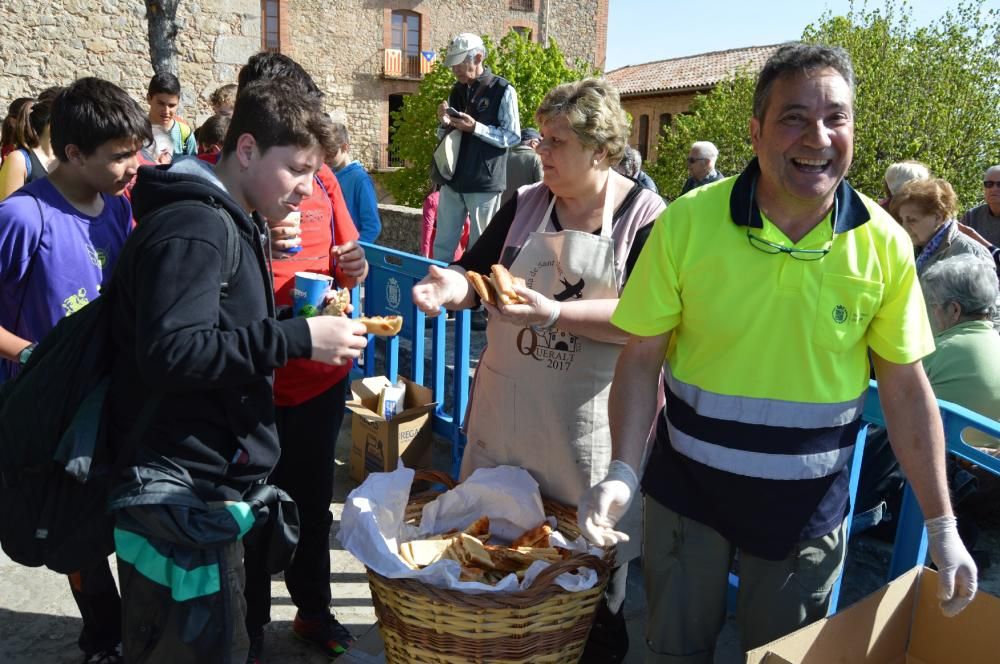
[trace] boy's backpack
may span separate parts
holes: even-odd
[[[157,393],[144,405],[121,450],[109,449],[105,402],[115,350],[111,328],[113,295],[120,287],[117,269],[101,296],[59,323],[38,345],[17,377],[0,386],[0,544],[11,560],[27,566],[46,566],[57,572],[72,573],[104,559],[114,551],[112,536],[114,517],[107,508],[108,496],[117,475],[132,461],[138,442],[156,411],[161,396]],[[215,207],[226,228],[226,251],[221,275],[222,297],[226,296],[229,282],[237,272],[240,257],[239,232],[231,216],[221,207]],[[151,223],[156,216],[203,204],[182,200],[163,207],[143,223]]]

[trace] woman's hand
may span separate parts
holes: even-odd
[[[514,290],[527,302],[520,304],[500,305],[496,307],[486,305],[487,310],[492,314],[496,313],[519,325],[528,326],[544,324],[551,325],[555,323],[560,313],[560,305],[557,301],[547,298],[540,293],[525,287],[515,285]]]
[[[454,305],[460,301],[467,292],[467,282],[464,275],[455,270],[441,268],[432,264],[429,269],[428,275],[414,286],[412,290],[412,298],[415,305],[429,317],[439,316],[441,306]],[[459,284],[466,284],[466,290],[462,291]]]

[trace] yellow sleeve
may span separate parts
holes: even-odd
[[[884,359],[899,364],[907,364],[917,361],[933,352],[935,347],[923,296],[919,283],[911,247],[908,242],[901,241],[901,232],[888,235],[886,244],[887,276],[882,304],[868,328],[866,339],[870,348]]]
[[[638,336],[657,336],[669,332],[679,324],[681,316],[681,299],[676,256],[672,250],[677,243],[670,239],[677,220],[672,221],[674,206],[670,206],[657,219],[623,291],[617,307],[611,318],[611,323],[627,333]]]

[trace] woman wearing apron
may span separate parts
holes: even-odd
[[[544,182],[524,187],[495,216],[477,243],[456,263],[446,269],[431,268],[429,275],[412,289],[414,301],[427,315],[438,315],[440,307],[459,310],[480,304],[464,275],[466,269],[489,274],[491,264],[501,263],[527,283],[519,292],[528,303],[488,307],[487,343],[476,372],[467,420],[467,443],[462,464],[462,479],[481,466],[512,465],[528,469],[546,497],[574,506],[586,490],[602,479],[610,461],[611,443],[606,404],[613,372],[625,335],[609,323],[621,290],[656,217],[665,209],[661,198],[610,168],[622,158],[630,127],[616,90],[603,80],[589,79],[556,87],[544,99],[536,115],[544,139],[536,149],[543,163]],[[620,662],[629,648],[622,609],[628,560],[638,555],[639,514],[631,518],[633,541],[619,547],[616,568],[582,662]]]

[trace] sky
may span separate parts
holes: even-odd
[[[818,19],[828,8],[837,14],[846,14],[850,5],[849,0],[610,0],[606,71],[628,65],[734,48],[773,44],[800,38],[804,28]],[[957,4],[957,0],[910,0],[915,25],[928,25]],[[987,0],[986,8],[1000,8],[1000,0]],[[885,7],[885,0],[870,2],[871,7]],[[859,8],[864,3],[860,1],[855,3]]]

